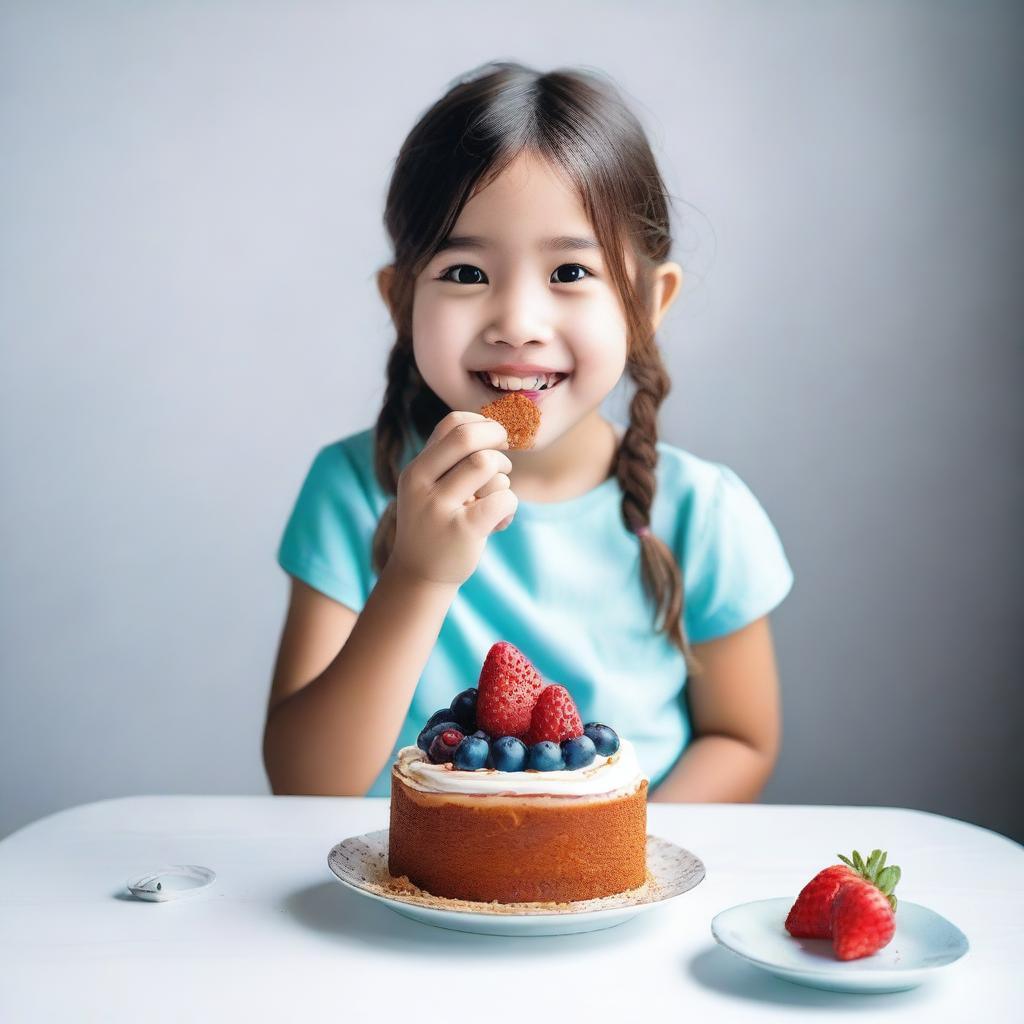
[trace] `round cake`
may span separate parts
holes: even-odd
[[[497,641],[486,654],[477,687],[464,690],[426,720],[415,745],[400,749],[392,770],[388,870],[434,896],[481,902],[572,902],[608,896],[639,887],[646,882],[646,803],[648,783],[631,744],[602,722],[583,723],[571,694],[563,685],[546,682],[524,653],[508,641]]]
[[[616,752],[577,770],[534,771],[458,770],[450,763],[435,764],[416,746],[402,748],[392,769],[388,871],[394,876],[405,876],[418,887],[437,896],[488,902],[577,901],[607,896],[638,887],[646,880],[646,801],[648,781],[638,765],[632,745],[623,739]]]

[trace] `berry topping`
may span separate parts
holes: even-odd
[[[456,769],[463,770],[476,770],[485,767],[490,751],[488,741],[473,735],[464,738],[458,746],[453,755],[453,764]]]
[[[885,867],[886,852],[875,849],[867,861],[855,850],[851,859],[839,854],[843,863],[830,866],[817,873],[800,892],[785,921],[787,932],[798,938],[832,938],[839,959],[851,959],[868,955],[883,947],[892,937],[892,932],[874,948],[867,949],[871,942],[881,938],[888,929],[883,915],[876,912],[880,899],[892,918],[897,902],[892,892],[900,877],[900,869],[895,866]],[[836,926],[838,897],[850,887],[867,889],[867,893],[848,893],[844,901],[842,942],[837,940]]]
[[[561,750],[566,768],[573,770],[584,768],[592,763],[596,756],[595,744],[588,736],[583,735],[562,741]]]
[[[429,718],[423,727],[424,731],[434,726],[443,722],[457,722],[458,720],[450,707],[446,707],[435,711]]]
[[[443,731],[450,729],[459,729],[459,724],[449,719],[440,721],[433,725],[425,726],[418,736],[417,742],[417,746],[425,752],[429,750],[432,740]]]
[[[524,737],[524,741],[531,747],[543,741],[551,741],[557,744],[563,740],[582,735],[584,730],[580,716],[572,697],[562,685],[552,684],[543,689],[533,708],[529,729]]]
[[[542,740],[530,747],[526,768],[541,771],[551,771],[565,769],[565,764],[559,744],[550,740]]]
[[[464,735],[456,728],[450,728],[442,731],[433,737],[427,752],[429,761],[436,764],[452,762],[455,751],[464,739]]]
[[[470,688],[461,692],[452,700],[449,713],[460,725],[468,735],[476,729],[476,709],[478,692],[476,688]]]
[[[616,732],[609,726],[592,721],[584,726],[582,732],[593,741],[597,754],[601,756],[611,756],[619,749],[620,741]]]
[[[476,711],[477,726],[494,736],[523,736],[530,727],[532,712],[544,685],[539,672],[519,649],[505,641],[499,641],[489,649],[480,673]]]
[[[513,736],[502,736],[492,742],[488,766],[502,772],[513,772],[525,770],[528,752],[526,747],[521,740]]]

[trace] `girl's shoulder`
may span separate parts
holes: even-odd
[[[337,462],[343,459],[350,462],[357,467],[362,467],[373,464],[374,429],[370,427],[360,431],[344,436],[322,446],[319,451],[317,457],[329,461],[333,460]]]
[[[698,504],[716,500],[722,489],[739,479],[731,469],[723,464],[700,456],[664,441],[658,441],[656,446],[658,453],[657,473],[659,490],[677,500],[687,500]]]
[[[720,463],[704,458],[661,439],[656,442],[657,459],[656,474],[659,494],[671,496],[673,500],[694,500],[698,502],[703,498],[712,498],[728,479],[736,476],[729,468]],[[617,436],[620,442],[626,429],[623,423],[612,422]]]
[[[769,525],[768,517],[761,503],[745,482],[733,469],[723,463],[702,457],[666,442],[659,441],[657,447],[659,456],[657,473],[658,485],[657,498],[676,520],[675,527],[690,543],[699,537],[730,527],[763,529]]]
[[[321,446],[315,455],[307,477],[307,487],[316,487],[334,494],[339,498],[352,498],[357,495],[369,501],[371,505],[378,505],[384,497],[375,474],[374,429],[371,427],[342,437]]]
[[[685,585],[686,632],[691,643],[701,643],[732,632],[773,610],[793,586],[793,574],[779,536],[763,505],[743,480],[727,465],[700,457],[672,445],[659,443],[659,489],[664,499],[660,536],[671,544],[682,566]]]

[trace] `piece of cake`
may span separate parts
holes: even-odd
[[[510,391],[499,399],[484,406],[480,410],[482,415],[500,422],[506,429],[508,436],[510,449],[524,449],[532,447],[540,422],[540,409],[535,402],[516,391]]]
[[[602,723],[582,723],[571,697],[562,685],[545,684],[524,655],[512,645],[501,641],[487,655],[477,688],[466,690],[428,720],[415,745],[401,749],[392,770],[388,870],[435,896],[487,902],[573,902],[617,894],[643,885],[646,879],[646,802],[648,781],[638,763],[633,746]]]

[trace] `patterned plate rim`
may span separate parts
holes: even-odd
[[[695,888],[706,876],[706,867],[696,855],[671,841],[651,834],[647,834],[648,879],[644,885],[622,894],[562,904],[529,902],[502,904],[500,910],[494,910],[495,904],[438,897],[416,890],[389,888],[384,880],[391,878],[386,869],[388,828],[346,838],[332,847],[327,858],[330,869],[340,883],[388,902],[407,904],[428,910],[496,917],[527,916],[542,917],[619,912],[632,907],[638,908],[669,901]],[[659,860],[667,857],[684,858],[683,863],[666,868]],[[376,863],[367,869],[367,858],[376,858]]]

